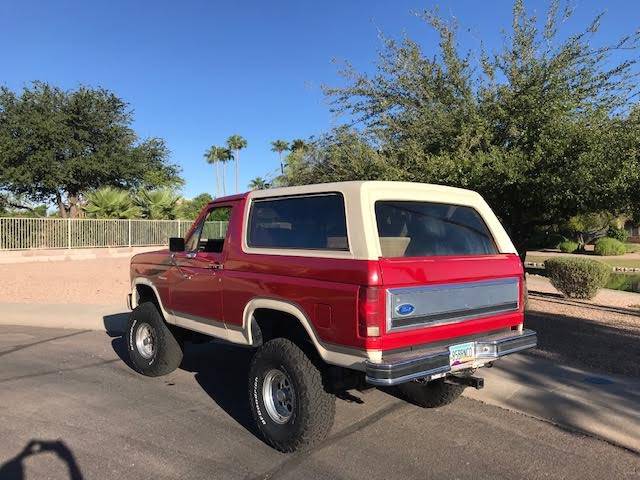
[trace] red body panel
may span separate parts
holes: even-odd
[[[385,288],[404,286],[459,282],[517,276],[522,279],[523,271],[519,258],[514,254],[487,256],[382,259],[378,261],[253,254],[242,252],[243,218],[246,196],[239,195],[216,201],[212,205],[233,205],[234,209],[231,218],[222,255],[200,254],[193,260],[177,254],[177,260],[172,260],[167,250],[138,255],[132,261],[132,277],[148,277],[157,287],[164,306],[169,310],[226,323],[230,327],[242,326],[244,308],[251,299],[261,297],[283,300],[298,305],[311,322],[321,342],[349,347],[388,350],[411,347],[450,338],[515,326],[523,322],[522,305],[519,312],[490,316],[462,322],[391,333],[385,331],[384,320],[380,321],[380,337],[360,337],[358,326],[358,310],[359,288],[369,286],[378,286],[383,293]],[[384,319],[385,294],[379,294],[380,319]],[[224,270],[214,271],[207,265],[214,260],[224,264]]]

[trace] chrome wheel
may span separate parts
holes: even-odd
[[[290,378],[283,372],[276,369],[269,370],[264,379],[262,392],[264,404],[268,414],[273,421],[279,424],[284,424],[291,418],[295,405],[295,393]]]
[[[135,339],[136,347],[141,356],[146,359],[153,357],[155,349],[155,341],[154,334],[153,330],[150,325],[146,323],[142,323],[137,329]]]

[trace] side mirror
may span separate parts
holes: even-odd
[[[169,248],[170,252],[184,252],[185,250],[185,242],[184,238],[180,237],[171,237],[169,240]]]

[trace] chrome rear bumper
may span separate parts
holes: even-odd
[[[383,386],[395,385],[419,378],[431,379],[445,376],[447,373],[463,369],[476,368],[503,356],[537,346],[537,336],[535,331],[529,330],[522,331],[508,331],[465,340],[459,339],[453,339],[450,344],[421,350],[404,352],[383,356],[382,361],[378,364],[366,360],[365,369],[367,382],[374,385]],[[465,343],[471,341],[475,343],[475,360],[463,364],[450,366],[449,347],[461,343]]]

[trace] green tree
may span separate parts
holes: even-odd
[[[168,162],[169,151],[162,140],[156,138],[140,141],[131,126],[133,120],[129,105],[111,92],[102,88],[95,89],[83,86],[73,91],[66,91],[42,82],[35,82],[18,94],[5,87],[0,88],[0,188],[14,195],[23,197],[32,202],[55,202],[62,217],[77,217],[82,195],[106,185],[127,189],[141,187],[174,186],[182,184],[178,167]]]
[[[580,249],[584,250],[585,245],[591,243],[598,238],[606,236],[608,230],[610,226],[615,225],[616,218],[610,213],[605,211],[603,212],[594,212],[576,215],[570,218],[567,222],[566,227],[575,239],[576,239]]]
[[[28,217],[30,218],[47,217],[47,205],[34,205],[22,198],[16,198],[10,194],[4,194],[0,193],[0,217]]]
[[[241,150],[247,147],[247,141],[241,135],[234,134],[227,139],[227,146],[229,150],[233,152],[234,163],[235,171],[235,192],[238,193],[239,192],[238,185],[239,165],[240,161],[240,150]]]
[[[299,151],[305,151],[308,149],[308,145],[306,141],[302,139],[293,139],[291,143],[291,150],[292,152]]]
[[[452,185],[480,191],[508,228],[521,254],[538,227],[563,223],[576,214],[607,210],[615,214],[638,206],[640,179],[640,113],[634,99],[637,88],[635,73],[640,32],[628,35],[611,45],[596,45],[593,39],[599,28],[600,15],[581,33],[560,35],[557,28],[566,23],[572,12],[561,12],[557,2],[552,3],[542,28],[535,18],[527,14],[521,0],[514,2],[512,30],[507,34],[502,49],[491,55],[483,51],[459,54],[455,26],[432,12],[424,12],[423,20],[439,34],[439,55],[425,55],[417,43],[408,38],[400,42],[387,38],[374,75],[360,73],[348,66],[344,70],[347,86],[324,89],[333,101],[333,111],[347,113],[361,128],[360,140],[377,153],[376,168],[350,171],[339,166],[343,136],[335,134],[336,146],[328,143],[310,158],[304,181],[346,180],[373,176]]]
[[[204,207],[206,205],[214,199],[209,193],[202,193],[190,200],[182,199],[178,208],[178,218],[183,219],[188,219],[190,220],[195,219]]]
[[[314,142],[307,145],[306,149],[295,149],[287,157],[283,175],[276,180],[279,185],[289,185],[344,181],[356,179],[361,180],[400,180],[404,179],[404,172],[396,167],[367,142],[365,138],[356,131],[346,126],[341,126],[322,136]]]
[[[86,203],[82,207],[88,217],[92,218],[113,219],[128,219],[141,217],[142,211],[135,205],[129,192],[111,187],[104,187],[86,194]]]
[[[140,210],[143,218],[154,220],[168,220],[175,219],[177,216],[179,196],[169,189],[148,190],[140,190],[135,197],[135,203]]]
[[[289,150],[289,145],[287,141],[279,139],[271,142],[271,151],[278,153],[281,173],[284,173],[284,166],[282,160],[282,153]]]
[[[251,180],[248,186],[250,190],[260,190],[268,188],[268,186],[267,182],[264,178],[260,177],[255,177],[255,178]]]

